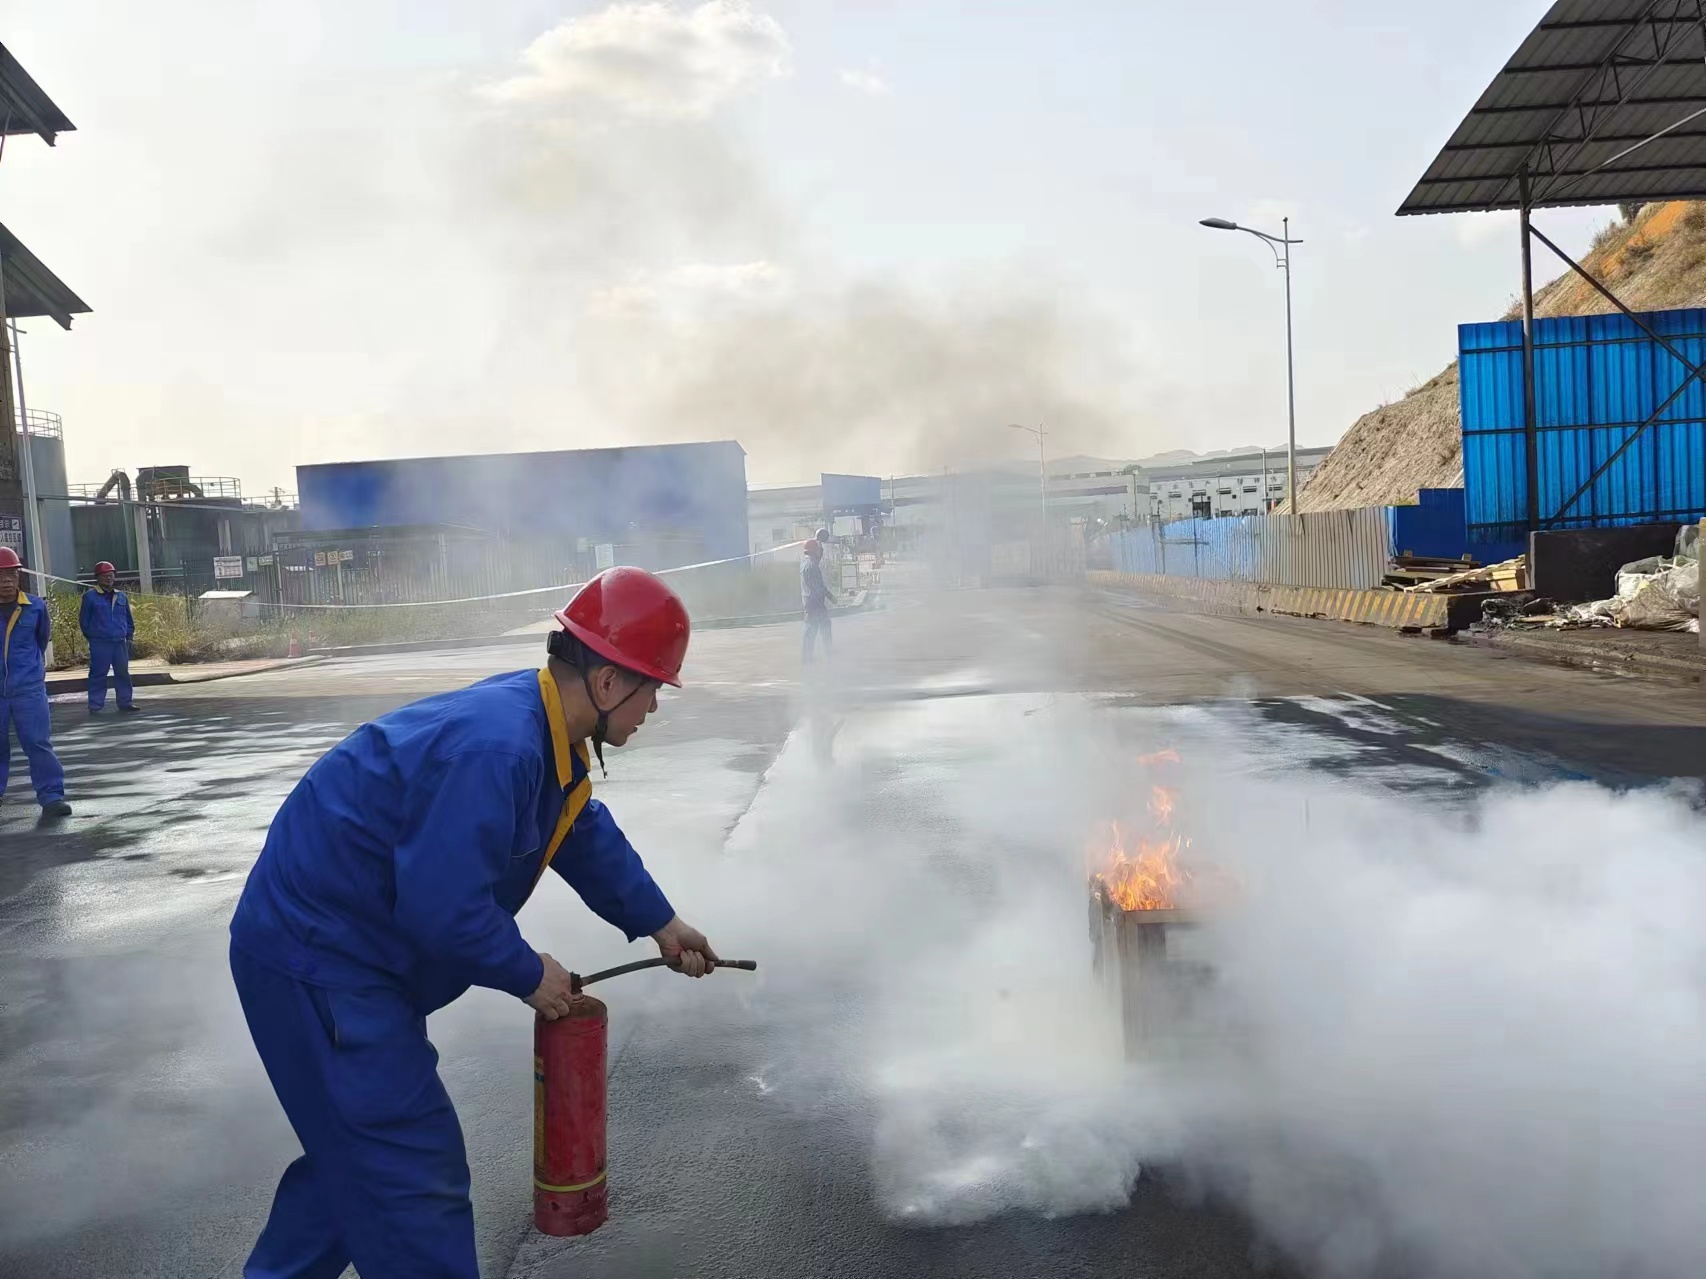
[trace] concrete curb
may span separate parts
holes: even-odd
[[[206,683],[316,664],[324,660],[319,654],[304,657],[276,659],[247,669],[199,672],[192,666],[132,672],[133,687],[152,687]],[[87,675],[50,674],[45,682],[49,696],[87,691],[89,683]]]
[[[1706,653],[1698,660],[1655,654],[1635,653],[1609,646],[1572,644],[1562,645],[1507,630],[1473,637],[1472,643],[1496,651],[1513,651],[1519,655],[1587,669],[1613,669],[1633,674],[1678,677],[1700,681],[1706,676]]]

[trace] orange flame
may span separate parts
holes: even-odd
[[[1117,822],[1110,822],[1101,834],[1101,868],[1092,877],[1116,907],[1125,911],[1172,909],[1177,907],[1179,890],[1189,884],[1191,877],[1179,865],[1178,856],[1185,843],[1179,835],[1171,834],[1158,842],[1140,838],[1128,849],[1127,834]]]
[[[1125,911],[1177,909],[1180,891],[1192,882],[1193,877],[1180,866],[1180,854],[1191,842],[1174,829],[1177,793],[1165,786],[1153,785],[1147,806],[1152,825],[1149,836],[1133,839],[1117,820],[1100,826],[1089,849],[1092,883],[1118,908]],[[1178,763],[1181,757],[1173,747],[1140,757],[1141,764]]]

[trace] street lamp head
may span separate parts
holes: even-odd
[[[1235,231],[1240,229],[1237,223],[1221,218],[1208,218],[1200,220],[1200,225],[1211,229]]]

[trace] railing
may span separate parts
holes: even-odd
[[[25,411],[18,429],[19,434],[23,434],[23,426],[27,424],[29,435],[38,437],[56,439],[63,439],[63,423],[59,414],[43,410],[31,409]]]

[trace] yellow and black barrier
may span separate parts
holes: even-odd
[[[1287,586],[1153,575],[1136,575],[1102,571],[1089,573],[1091,584],[1192,601],[1213,610],[1323,618],[1405,630],[1460,629],[1479,617],[1482,594],[1463,595]]]

